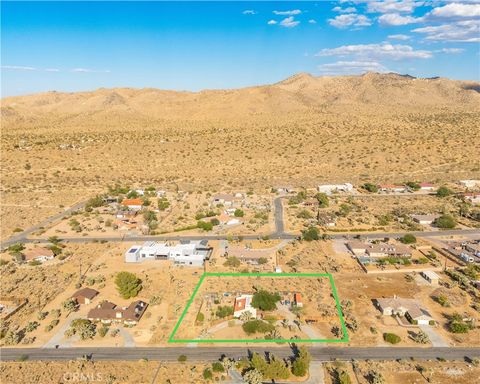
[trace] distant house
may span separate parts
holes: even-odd
[[[421,276],[431,284],[436,286],[440,284],[439,283],[440,278],[435,272],[427,270],[428,271],[423,271],[421,272]]]
[[[296,292],[295,294],[294,292],[294,301],[293,301],[295,306],[299,307],[303,307],[303,303],[302,298],[300,293]]]
[[[465,250],[472,253],[475,256],[480,257],[480,243],[465,243],[464,246]]]
[[[317,189],[319,193],[324,193],[328,195],[331,195],[332,193],[339,192],[343,192],[348,193],[353,191],[353,185],[349,183],[344,183],[342,184],[323,185],[319,185]]]
[[[278,187],[274,187],[274,191],[275,189],[277,193],[291,193],[295,192],[295,191],[294,187],[290,186],[276,186]]]
[[[50,249],[42,247],[35,247],[35,248],[28,250],[24,251],[23,254],[25,258],[25,261],[34,261],[32,260],[38,261],[43,263],[43,262],[54,259],[54,253]]]
[[[460,180],[459,183],[462,186],[467,188],[471,188],[480,187],[480,180],[475,180],[471,179],[469,180]]]
[[[475,205],[478,204],[480,204],[480,193],[464,193],[463,195],[464,199]]]
[[[378,185],[379,192],[388,193],[403,193],[407,191],[407,190],[406,186],[402,185],[394,184],[382,184]]]
[[[182,243],[173,245],[165,242],[146,242],[142,245],[135,245],[129,248],[125,254],[125,262],[141,262],[147,260],[172,260],[177,265],[183,265],[195,267],[198,267],[203,265],[205,259],[209,258],[213,249],[208,246],[208,241],[203,240],[194,242]]]
[[[218,194],[213,196],[212,199],[212,204],[215,205],[222,205],[226,207],[240,207],[244,199],[244,197],[242,193],[237,193],[235,194]]]
[[[104,301],[88,312],[87,318],[92,321],[99,321],[106,324],[115,323],[122,323],[128,325],[136,325],[143,315],[148,305],[147,303],[139,300],[133,302],[127,307],[120,307],[109,301]]]
[[[229,226],[233,225],[237,225],[241,223],[241,222],[240,218],[229,216],[228,214],[224,213],[220,214],[222,215],[217,216],[218,221],[219,219],[220,224]]]
[[[78,304],[90,304],[95,297],[99,294],[99,292],[93,289],[86,287],[81,289],[80,289],[73,294],[72,297]]]
[[[236,297],[234,303],[234,316],[235,318],[239,318],[242,314],[246,312],[250,312],[252,318],[256,318],[257,315],[256,308],[252,307],[252,305],[253,295],[252,295],[247,294]]]
[[[428,183],[421,183],[419,184],[420,188],[420,191],[431,192],[435,190],[436,188],[434,184]]]
[[[405,316],[410,321],[419,325],[428,325],[434,320],[428,311],[420,306],[417,300],[400,298],[395,296],[392,298],[380,298],[375,300],[376,305],[383,315],[392,315]]]
[[[346,243],[347,248],[355,255],[357,256],[361,256],[365,255],[368,245],[367,243],[361,241],[357,241],[353,240],[355,241],[350,241]]]
[[[412,214],[411,216],[413,220],[414,221],[422,225],[431,225],[436,219],[440,217],[441,216],[437,214],[421,215]]]
[[[412,257],[412,249],[408,246],[401,244],[377,243],[379,244],[371,244],[367,247],[366,252],[368,256],[373,258],[386,257]]]
[[[317,217],[318,224],[322,226],[331,227],[337,226],[336,225],[336,216],[332,214],[333,215],[327,214],[319,214]]]
[[[138,198],[134,199],[126,199],[121,202],[121,205],[125,207],[128,207],[129,209],[137,211],[142,209],[143,205],[143,200]]]

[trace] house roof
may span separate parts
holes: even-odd
[[[433,221],[439,217],[441,216],[437,214],[429,214],[421,215],[423,214],[416,215],[418,214],[412,214],[411,217],[419,221]]]
[[[428,277],[429,279],[434,280],[440,279],[440,278],[435,272],[428,270],[422,272],[424,276]]]
[[[434,187],[434,184],[430,183],[427,183],[426,182],[418,184],[421,186],[419,187]]]
[[[80,289],[73,294],[72,297],[73,298],[79,298],[81,297],[89,299],[93,299],[99,292],[93,289],[86,287],[81,289]]]
[[[404,188],[404,185],[394,184],[380,184],[379,187],[382,188],[388,189],[395,188]]]
[[[432,318],[428,311],[420,306],[417,300],[413,299],[410,299],[394,297],[392,298],[380,298],[376,300],[380,307],[384,309],[389,308],[395,310],[402,309],[406,310],[412,319],[416,320],[421,317],[428,319],[433,319]]]
[[[144,200],[136,198],[138,199],[126,199],[121,202],[121,205],[126,206],[141,206],[143,205],[143,201]]]
[[[54,255],[53,251],[47,248],[41,247],[37,247],[30,250],[23,252],[24,255],[26,260],[32,260],[38,257],[43,257],[41,256],[48,257],[53,257]]]
[[[300,303],[302,302],[302,298],[300,293],[294,293],[294,300],[296,303]]]
[[[139,300],[131,303],[128,307],[124,308],[118,307],[114,303],[106,301],[102,302],[94,308],[90,310],[87,316],[88,318],[92,319],[111,320],[118,319],[130,321],[138,321],[141,317],[147,308],[148,304]],[[118,313],[120,313],[120,317],[116,317]]]
[[[234,304],[234,309],[235,311],[239,311],[245,309],[246,305],[246,301],[247,301],[246,297],[242,297],[244,298],[236,298]]]

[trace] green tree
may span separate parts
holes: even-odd
[[[292,365],[292,374],[299,377],[304,376],[308,373],[309,367],[309,365],[311,361],[311,356],[306,347],[305,346],[301,346],[299,350],[299,354],[298,355],[295,359]]]
[[[276,309],[276,303],[281,299],[279,293],[271,293],[265,290],[261,290],[254,293],[252,301],[252,306],[261,310],[266,311],[271,311]]]
[[[225,370],[225,369],[222,363],[218,361],[213,363],[212,364],[212,368],[213,372],[224,372]]]
[[[81,339],[83,340],[94,337],[96,333],[96,325],[89,320],[85,319],[76,319],[72,321],[70,326],[74,334],[78,334]]]
[[[277,358],[272,354],[270,356],[270,360],[267,366],[267,370],[264,375],[264,376],[269,378],[273,380],[284,379],[288,379],[290,376],[290,371],[289,369],[283,360]]]
[[[211,231],[213,229],[213,225],[212,222],[207,222],[200,220],[197,223],[197,228],[202,229],[205,231]]]
[[[316,200],[318,201],[319,207],[320,208],[325,208],[329,206],[329,201],[328,196],[324,193],[317,193],[315,196]]]
[[[255,319],[246,322],[242,324],[242,328],[247,335],[250,335],[256,333],[267,333],[272,331],[276,328],[271,324],[261,320]]]
[[[419,183],[411,181],[410,181],[406,183],[406,186],[413,190],[413,191],[417,191],[420,190],[421,187]]]
[[[16,243],[11,245],[8,247],[8,252],[12,255],[21,253],[25,248],[24,244],[20,243]]]
[[[237,217],[244,217],[244,211],[242,210],[237,208],[234,212],[234,216]]]
[[[314,227],[315,226],[311,226],[307,229],[302,231],[302,239],[308,241],[320,240],[319,239],[319,232],[318,228]]]
[[[203,372],[203,378],[206,380],[211,380],[213,378],[213,374],[210,368],[205,368]]]
[[[342,370],[339,373],[337,370],[338,380],[339,384],[351,384],[351,380],[350,377],[346,371]]]
[[[205,317],[203,313],[201,312],[199,312],[196,317],[196,322],[201,323],[203,322]]]
[[[436,195],[439,197],[445,197],[449,196],[453,193],[450,189],[445,186],[440,186],[442,187],[438,188]]]
[[[219,306],[216,311],[215,313],[218,318],[224,318],[232,315],[234,311],[233,307],[231,306],[226,305],[224,306]]]
[[[166,197],[161,197],[163,198],[158,199],[158,209],[161,211],[163,211],[167,209],[170,205],[170,204]]]
[[[141,280],[134,274],[126,271],[123,271],[116,274],[115,283],[118,291],[122,297],[122,298],[127,299],[134,297],[138,295],[142,288]]]
[[[371,193],[377,193],[378,191],[378,186],[374,184],[370,183],[367,183],[363,184],[362,188],[366,190]]]
[[[71,299],[68,299],[62,303],[62,307],[65,311],[70,312],[74,311],[75,310],[77,306],[77,302],[74,299],[70,298]]]
[[[412,244],[416,243],[417,240],[415,236],[411,234],[406,234],[398,240],[401,240],[399,241],[405,244]]]
[[[439,228],[446,229],[450,229],[455,228],[456,224],[456,220],[451,215],[445,214],[436,219],[433,224]]]

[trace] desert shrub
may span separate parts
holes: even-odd
[[[233,256],[229,256],[231,257],[228,257],[224,264],[224,266],[232,267],[236,267],[235,268],[240,266],[240,261],[237,257]]]
[[[445,214],[436,219],[434,222],[434,225],[442,229],[450,229],[455,228],[456,224],[456,220],[451,215]]]
[[[225,306],[219,306],[216,311],[215,313],[217,317],[222,318],[224,318],[233,314],[234,311],[232,306],[227,306],[227,305]]]
[[[302,346],[299,350],[299,354],[298,355],[293,362],[292,367],[292,372],[294,376],[298,376],[299,377],[304,376],[308,373],[310,361],[311,361],[311,356],[306,347]]]
[[[438,188],[436,195],[439,197],[445,197],[449,196],[453,193],[450,189],[445,186],[440,186],[442,187]]]
[[[179,355],[177,359],[180,362],[186,362],[187,360],[187,356],[185,355]]]
[[[400,241],[401,242],[405,244],[412,244],[416,243],[417,240],[415,236],[411,234],[407,234],[405,235],[399,239]]]
[[[251,320],[244,323],[243,323],[242,327],[245,333],[249,335],[256,333],[265,333],[273,331],[275,328],[273,325],[267,322],[261,320],[255,319],[256,320]]]
[[[401,339],[398,335],[391,333],[384,333],[383,336],[384,340],[389,343],[394,344],[398,344],[401,340]]]
[[[210,368],[205,368],[203,372],[203,378],[206,380],[211,380],[213,378],[213,374]]]
[[[370,183],[366,183],[362,185],[363,186],[361,187],[369,192],[374,193],[378,192],[378,186],[374,184]]]
[[[203,322],[205,317],[203,313],[201,312],[199,312],[196,317],[196,321],[200,323]]]
[[[328,196],[324,193],[318,193],[315,195],[315,199],[318,201],[319,205],[319,208],[325,208],[329,206],[329,201]]]
[[[237,208],[234,212],[234,216],[237,217],[244,217],[245,214],[243,210]]]
[[[225,371],[224,367],[222,363],[217,361],[217,362],[212,363],[212,368],[213,372],[223,372]]]

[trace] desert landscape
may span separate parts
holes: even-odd
[[[478,128],[480,97],[477,83],[438,79],[418,79],[408,76],[369,73],[361,76],[321,77],[299,74],[273,85],[222,91],[178,92],[149,89],[100,89],[94,92],[72,93],[52,92],[28,96],[3,98],[1,107],[2,121],[2,239],[8,238],[13,232],[87,198],[104,191],[110,185],[160,185],[164,190],[212,193],[234,189],[267,193],[273,186],[285,184],[301,187],[313,187],[322,182],[398,182],[411,179],[441,183],[466,178],[479,178],[480,160],[472,154],[480,144]]]

